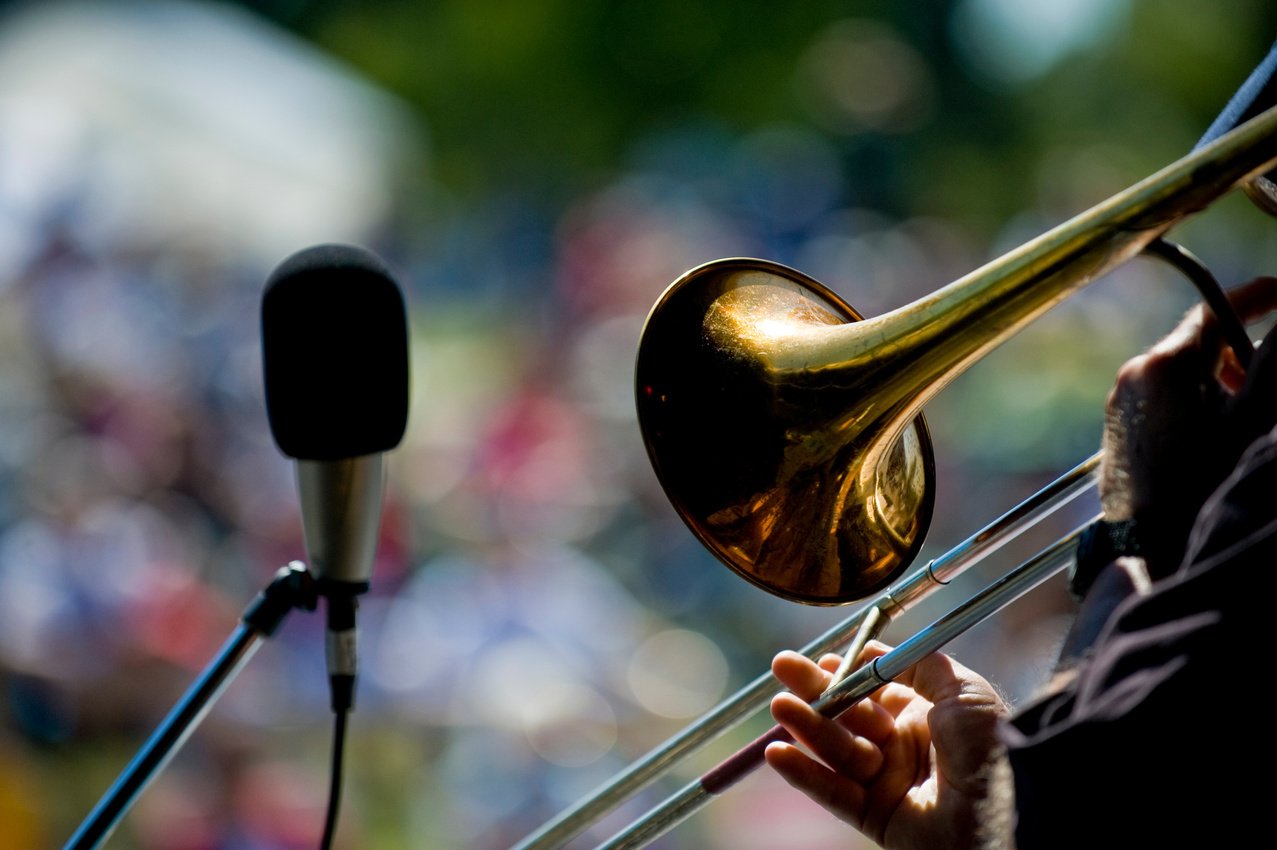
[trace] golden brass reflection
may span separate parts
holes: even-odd
[[[817,364],[808,369],[802,351],[815,340],[862,317],[817,282],[774,263],[743,261],[722,261],[685,277],[665,294],[644,335],[660,342],[643,348],[638,363],[638,397],[647,441],[659,475],[691,529],[712,552],[748,580],[782,596],[813,604],[834,604],[864,597],[893,578],[919,548],[930,516],[933,468],[930,444],[922,417],[899,422],[896,436],[884,442],[877,431],[866,441],[856,438],[875,414],[876,405],[855,386],[837,386],[841,379]]]
[[[650,458],[669,498],[694,533],[715,555],[748,580],[782,597],[813,604],[835,604],[863,598],[885,587],[909,565],[921,545],[932,512],[934,461],[921,407],[956,376],[1057,303],[1137,254],[1177,223],[1233,188],[1271,170],[1277,159],[1277,107],[1126,190],[970,274],[910,304],[878,317],[863,319],[825,287],[797,271],[763,260],[727,259],[696,267],[666,289],[649,316],[637,356],[638,417]]]

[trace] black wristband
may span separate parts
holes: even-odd
[[[1111,521],[1101,519],[1088,526],[1080,536],[1074,560],[1068,572],[1068,589],[1071,596],[1079,602],[1084,598],[1101,570],[1119,557],[1128,556],[1143,556],[1144,551],[1139,539],[1136,520],[1132,519]]]

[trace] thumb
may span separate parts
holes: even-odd
[[[900,682],[911,687],[921,696],[933,703],[954,699],[995,702],[1001,706],[1005,703],[986,679],[943,652],[934,652],[922,659],[898,678]]]
[[[1009,713],[1008,705],[986,679],[943,653],[934,653],[918,663],[912,670],[911,683],[916,692],[934,703],[927,716],[940,774],[953,786],[965,792],[979,793],[985,780],[983,769],[998,746],[997,726]]]

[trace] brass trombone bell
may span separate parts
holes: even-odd
[[[1276,107],[1215,139],[1138,184],[931,295],[884,316],[865,320],[821,285],[784,265],[732,258],[693,269],[671,285],[653,307],[640,342],[635,379],[639,422],[651,461],[667,494],[690,528],[720,559],[751,582],[789,599],[829,605],[885,591],[802,650],[811,659],[848,644],[871,608],[889,617],[906,610],[1090,486],[1098,454],[938,558],[895,581],[917,551],[931,515],[933,468],[930,442],[920,412],[924,403],[983,355],[1069,294],[1154,244],[1173,225],[1237,187],[1248,187],[1277,164]],[[763,707],[776,686],[767,672],[519,843],[516,850],[560,848],[706,744]],[[606,847],[640,847],[727,789],[721,764],[710,785],[699,779],[635,822]],[[1058,568],[1070,535],[958,607],[941,621],[975,624],[992,596]],[[760,754],[752,744],[726,760],[738,778]],[[922,647],[930,626],[896,647]],[[1242,339],[1227,337],[1236,352],[1246,348],[1245,328],[1238,327]],[[865,534],[868,540],[837,540],[839,534]]]
[[[1062,225],[928,296],[881,316],[865,320],[825,287],[801,273],[773,262],[736,258],[709,263],[687,272],[664,292],[647,318],[637,357],[636,390],[639,421],[650,459],[667,495],[690,529],[718,558],[747,580],[781,597],[810,604],[839,604],[862,599],[886,587],[906,569],[922,545],[933,507],[934,462],[922,408],[929,399],[984,355],[1062,300],[1140,252],[1175,224],[1273,167],[1277,154],[1276,107]]]
[[[809,368],[801,346],[806,339],[831,335],[863,318],[829,289],[793,269],[762,260],[733,259],[715,262],[690,271],[666,291],[650,315],[637,359],[638,402],[645,440],[667,494],[700,541],[741,576],[773,593],[807,603],[828,604],[861,599],[888,583],[918,551],[931,516],[935,462],[927,429],[921,415],[899,422],[895,439],[874,441],[863,425],[875,406],[855,385],[842,386],[818,368]]]

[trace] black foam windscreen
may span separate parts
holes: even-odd
[[[406,426],[409,401],[408,333],[404,301],[400,288],[381,260],[366,250],[351,245],[327,244],[304,249],[284,260],[268,278],[261,301],[261,331],[266,407],[273,438],[284,455],[303,460],[336,460],[387,451],[400,443]]]

